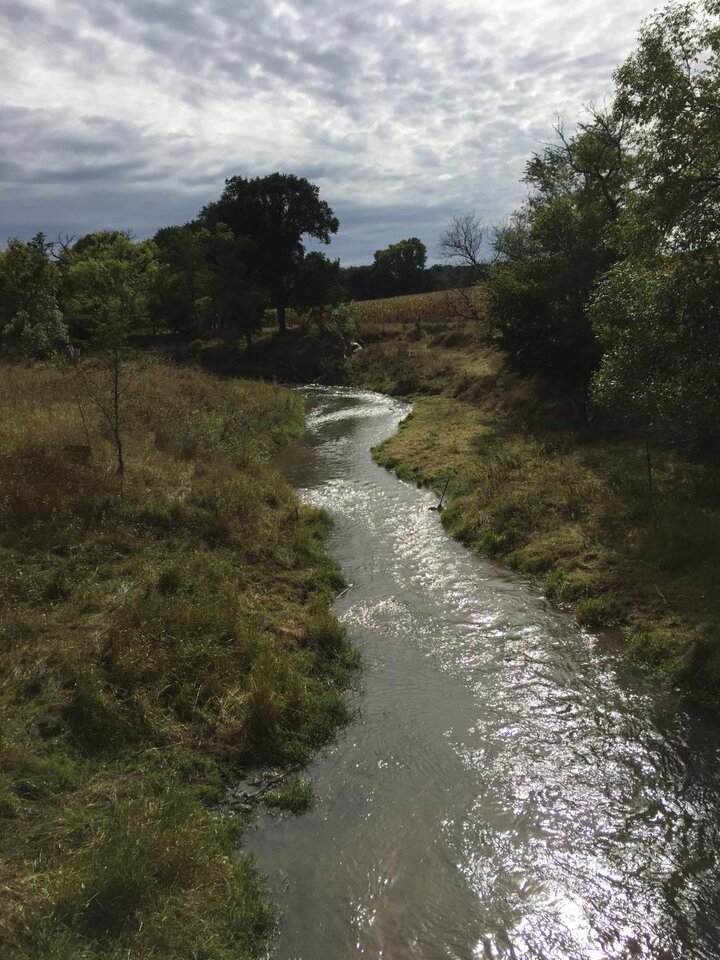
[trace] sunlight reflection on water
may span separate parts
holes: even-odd
[[[279,896],[285,907],[276,954],[280,960],[348,960],[355,957],[418,960],[525,958],[556,960],[717,958],[720,911],[720,773],[717,727],[684,714],[673,692],[629,667],[622,659],[545,602],[536,586],[475,556],[447,537],[432,506],[437,497],[396,479],[370,462],[369,448],[392,433],[409,408],[396,400],[358,391],[308,387],[308,432],[284,457],[284,467],[306,501],[327,509],[337,521],[329,543],[352,586],[336,607],[365,660],[361,689],[351,696],[359,716],[310,768],[319,802],[310,813],[298,819],[264,819],[249,840],[263,870],[287,881]]]

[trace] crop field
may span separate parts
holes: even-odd
[[[437,332],[440,327],[445,328],[450,323],[472,319],[473,314],[480,314],[484,307],[484,287],[478,286],[469,289],[440,291],[355,302],[354,307],[360,333],[366,340],[384,339],[395,336],[404,328],[411,324],[422,330]]]

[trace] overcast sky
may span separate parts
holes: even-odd
[[[342,222],[330,252],[347,263],[370,262],[375,250],[410,235],[420,236],[434,258],[439,233],[452,215],[472,209],[490,222],[502,220],[525,195],[520,179],[525,160],[549,134],[557,111],[571,121],[588,101],[602,102],[612,91],[612,71],[633,48],[640,22],[656,5],[646,0],[231,0],[2,0],[0,11],[0,235],[76,234],[107,227],[131,228],[138,236],[152,235],[159,226],[186,221],[221,192],[225,176],[291,172],[313,179]]]

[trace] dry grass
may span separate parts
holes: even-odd
[[[126,472],[121,490],[111,442],[92,406],[81,396],[82,415],[67,374],[47,366],[2,368],[0,399],[5,415],[0,426],[0,601],[0,698],[4,721],[0,736],[0,858],[4,861],[0,913],[0,954],[4,957],[247,957],[259,954],[272,920],[251,862],[234,855],[237,842],[232,826],[218,821],[205,802],[219,798],[225,780],[239,764],[303,760],[346,715],[341,691],[351,678],[355,657],[326,609],[342,579],[321,548],[327,520],[316,511],[300,508],[292,491],[270,465],[271,452],[302,428],[301,400],[288,390],[258,383],[222,382],[194,370],[154,365],[130,368],[124,414]]]
[[[630,652],[682,683],[700,700],[718,704],[720,683],[720,471],[709,464],[691,462],[672,449],[654,451],[654,503],[649,497],[643,445],[605,434],[601,424],[584,425],[576,403],[549,384],[536,380],[521,380],[504,370],[501,359],[484,345],[475,324],[451,320],[441,311],[435,319],[424,318],[417,338],[412,316],[396,322],[381,340],[372,340],[379,323],[371,317],[369,346],[353,360],[355,381],[369,387],[416,398],[414,411],[395,436],[375,450],[376,458],[404,478],[442,488],[450,476],[452,500],[443,517],[448,530],[466,543],[532,576],[542,576],[549,596],[573,609],[580,622],[589,626],[620,625],[627,631]],[[387,302],[388,313],[395,309],[393,300]]]
[[[354,308],[363,340],[369,342],[402,336],[411,339],[425,332],[444,333],[448,327],[465,319],[474,311],[482,312],[486,298],[484,289],[479,286],[465,290],[450,290],[355,302]]]

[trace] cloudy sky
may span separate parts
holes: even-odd
[[[585,102],[602,102],[611,92],[611,72],[633,47],[640,22],[656,5],[647,0],[180,0],[2,0],[0,7],[0,235],[77,234],[105,227],[131,228],[138,236],[151,235],[159,225],[184,222],[220,193],[225,176],[291,172],[313,179],[342,222],[330,252],[347,263],[370,262],[375,249],[413,234],[423,239],[434,256],[440,231],[452,215],[472,209],[491,223],[504,217],[525,195],[520,180],[525,159],[548,137],[557,111],[572,120]]]

